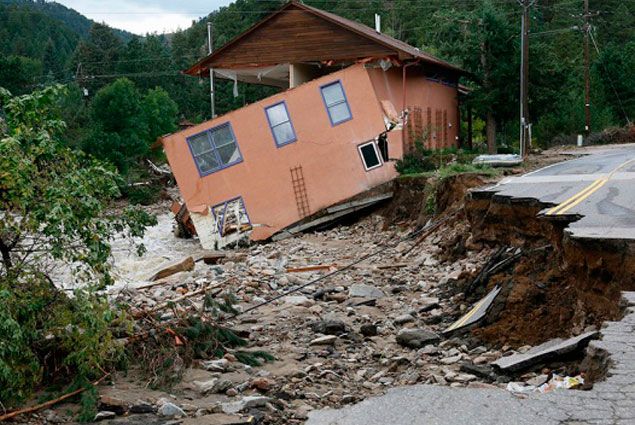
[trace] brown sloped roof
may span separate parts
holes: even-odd
[[[461,68],[426,53],[404,42],[377,31],[365,25],[293,0],[255,24],[247,30],[233,39],[222,47],[201,60],[184,72],[190,75],[200,75],[210,69],[208,65],[227,51],[237,46],[249,35],[281,13],[293,8],[324,20],[353,33],[387,51],[391,51],[401,59],[412,59],[435,65],[458,73],[466,74]],[[359,53],[356,45],[350,44],[350,59],[357,59]],[[314,60],[327,60],[332,58],[314,58]]]

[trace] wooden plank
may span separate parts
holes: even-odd
[[[379,195],[372,197],[354,201],[344,203],[331,207],[327,208],[327,213],[333,213],[351,208],[362,206],[368,206],[375,203],[392,198],[394,193],[390,192],[388,193]]]
[[[288,273],[296,273],[307,272],[318,271],[329,270],[335,268],[339,267],[338,266],[337,264],[324,264],[322,265],[315,265],[309,266],[293,267],[287,268],[286,271]]]
[[[151,281],[156,281],[167,277],[180,272],[193,270],[195,265],[194,259],[190,256],[182,260],[174,262],[162,267],[162,268],[151,276],[148,280]]]

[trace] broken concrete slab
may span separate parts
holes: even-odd
[[[472,307],[468,312],[442,332],[445,334],[453,332],[465,327],[475,324],[484,318],[494,300],[501,291],[501,287],[497,286],[494,289]]]
[[[586,346],[590,340],[596,338],[600,333],[596,331],[592,331],[567,339],[554,339],[537,346],[524,353],[500,358],[491,364],[504,372],[515,372],[552,358],[564,355],[580,349]]]
[[[180,272],[193,270],[195,266],[195,262],[193,257],[189,256],[182,260],[171,263],[163,267],[158,271],[151,276],[148,280],[151,281],[156,281],[167,277]]]
[[[384,292],[377,288],[373,286],[364,284],[352,284],[349,289],[349,297],[372,298],[381,298],[385,296]]]

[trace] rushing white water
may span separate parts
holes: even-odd
[[[149,279],[156,270],[169,263],[183,258],[201,251],[198,239],[181,239],[175,237],[173,231],[174,219],[171,213],[157,215],[157,225],[147,228],[144,238],[132,240],[124,238],[117,238],[112,243],[113,258],[112,262],[113,266],[112,274],[115,279],[115,285],[113,289],[128,285],[133,287],[145,282]],[[141,258],[137,255],[135,247],[140,241],[145,245],[146,252]]]

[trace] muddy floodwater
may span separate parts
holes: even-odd
[[[197,239],[181,239],[174,236],[173,229],[174,219],[170,213],[157,215],[157,225],[147,228],[144,238],[131,240],[124,238],[117,239],[112,242],[113,260],[113,275],[116,281],[113,290],[125,286],[135,286],[146,282],[153,273],[164,265],[183,258],[201,250]],[[138,256],[135,247],[138,242],[142,242],[146,249],[144,256]]]

